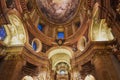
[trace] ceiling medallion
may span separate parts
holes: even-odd
[[[38,9],[38,10],[42,16],[43,16],[49,21],[55,23],[60,23],[58,24],[65,23],[72,18],[75,14],[78,8],[80,0],[36,0],[37,5]]]

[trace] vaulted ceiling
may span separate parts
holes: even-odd
[[[114,20],[119,21],[119,16],[116,15],[120,15],[119,11],[119,4],[115,3],[110,3],[110,4],[115,6],[111,6],[112,7],[109,11],[100,5],[107,6],[109,9],[110,5],[106,5],[96,0],[14,0],[16,1],[10,0],[2,0],[4,1],[0,1],[0,2],[5,4],[0,5],[0,8],[6,8],[4,9],[0,9],[0,13],[4,13],[4,15],[0,16],[1,24],[3,28],[1,29],[0,29],[7,33],[3,34],[2,45],[6,46],[10,49],[12,49],[8,47],[21,46],[25,46],[24,54],[23,54],[26,58],[27,61],[30,62],[35,65],[40,66],[49,67],[49,69],[55,71],[59,74],[65,74],[72,70],[76,67],[80,67],[77,64],[82,65],[88,62],[93,56],[90,52],[94,51],[94,48],[96,48],[96,42],[98,42],[98,45],[104,45],[104,47],[99,46],[101,47],[99,48],[105,48],[106,46],[101,43],[101,41],[106,41],[106,43],[115,40],[115,38],[120,38],[115,35],[115,33],[120,33],[119,30],[113,28],[111,25],[113,25]],[[115,4],[116,4],[118,5],[116,7]]]

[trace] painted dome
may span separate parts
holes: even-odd
[[[43,14],[41,15],[45,16],[49,21],[51,21],[55,23],[64,23],[69,20],[73,17],[77,9],[78,9],[79,3],[80,0],[36,0],[39,11]]]

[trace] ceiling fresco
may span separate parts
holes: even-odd
[[[44,16],[50,21],[54,22],[55,23],[63,23],[67,21],[72,18],[78,8],[79,4],[79,1],[81,0],[36,0],[37,5],[39,10],[43,15]]]

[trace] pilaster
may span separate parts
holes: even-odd
[[[95,71],[97,76],[97,80],[120,80],[120,76],[119,78],[120,74],[119,75],[117,70],[119,69],[115,67],[118,67],[114,64],[118,64],[117,63],[114,56],[113,55],[111,51],[112,50],[95,50],[94,52],[94,56],[92,61],[95,68]]]
[[[1,65],[0,72],[0,79],[5,80],[19,80],[19,75],[21,71],[23,64],[24,66],[24,61],[22,57],[21,52],[22,52],[21,49],[19,51],[15,49],[16,50],[12,51],[13,48],[11,48],[10,52],[9,50],[7,51],[6,49],[6,55]]]

